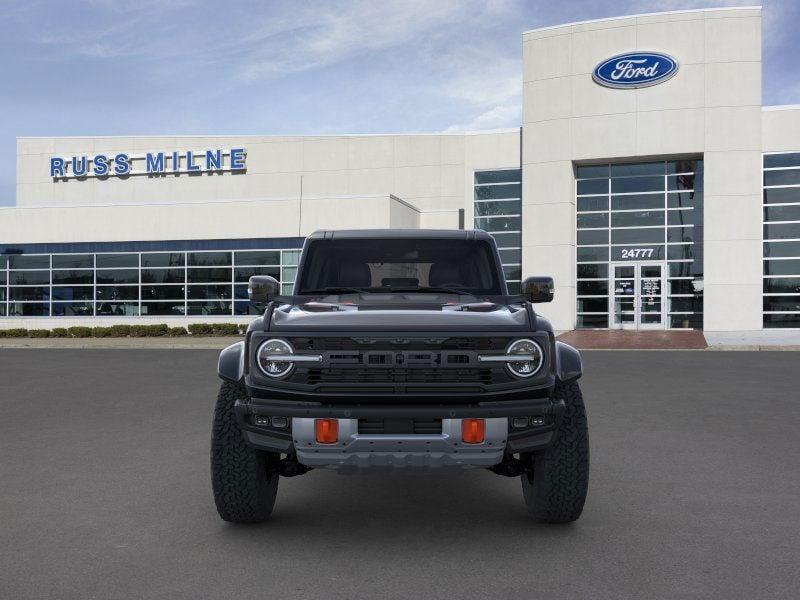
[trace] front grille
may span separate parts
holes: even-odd
[[[445,336],[415,337],[404,338],[402,335],[385,337],[324,337],[320,338],[294,337],[290,340],[298,352],[313,352],[356,351],[364,352],[376,350],[453,350],[478,351],[503,351],[514,338],[502,336],[498,337],[449,337]]]
[[[411,419],[398,418],[394,419],[358,419],[358,433],[369,435],[434,435],[442,433],[442,423],[441,419]]]
[[[431,383],[476,383],[488,385],[507,382],[509,378],[504,371],[484,368],[478,369],[411,368],[405,369],[353,368],[349,369],[318,369],[298,370],[292,377],[293,382],[315,385],[320,384],[349,383],[375,383],[398,384],[418,383],[422,384]]]

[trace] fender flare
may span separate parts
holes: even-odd
[[[561,341],[556,341],[555,346],[556,362],[555,360],[556,372],[556,377],[560,383],[569,383],[574,381],[582,376],[582,361],[580,353],[577,349]]]
[[[245,341],[240,341],[225,348],[220,352],[217,370],[220,378],[229,382],[238,383],[244,375],[245,359]]]

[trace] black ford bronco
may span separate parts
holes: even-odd
[[[531,277],[522,282],[522,295],[509,296],[494,239],[483,231],[442,230],[315,231],[304,243],[293,295],[281,295],[277,280],[263,275],[250,278],[250,300],[265,304],[265,313],[250,324],[245,339],[221,351],[217,373],[223,379],[214,414],[211,453],[212,486],[217,510],[226,522],[261,522],[271,515],[280,476],[295,476],[316,468],[341,469],[467,467],[485,468],[503,476],[521,476],[523,495],[530,515],[538,522],[562,523],[576,520],[582,512],[588,485],[589,453],[585,408],[577,381],[583,372],[579,352],[554,338],[550,323],[536,313],[533,304],[553,300],[553,280],[548,277]]]

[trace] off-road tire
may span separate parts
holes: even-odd
[[[275,455],[254,449],[247,444],[234,414],[234,405],[237,399],[246,399],[246,390],[242,385],[222,382],[214,412],[211,447],[211,470],[213,494],[218,513],[223,520],[236,523],[258,523],[267,520],[272,512],[276,496],[279,478],[277,471],[270,467],[275,462]]]
[[[563,400],[566,406],[554,443],[550,447],[523,458],[531,469],[521,476],[524,499],[530,516],[536,521],[542,523],[567,523],[577,520],[582,513],[588,489],[589,457],[588,429],[585,408],[580,389],[576,382],[564,385],[557,385],[553,397]]]

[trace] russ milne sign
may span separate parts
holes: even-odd
[[[211,149],[198,152],[193,151],[151,152],[140,155],[130,155],[126,153],[117,153],[112,155],[98,154],[92,156],[50,157],[50,176],[55,179],[61,179],[99,177],[122,177],[132,175],[152,175],[230,172],[243,172],[246,168],[246,150],[242,148],[233,148],[229,150]]]
[[[678,62],[673,58],[665,54],[650,52],[632,52],[614,56],[596,66],[592,76],[595,82],[603,86],[613,88],[639,88],[655,85],[663,82],[675,75],[678,69]]]

